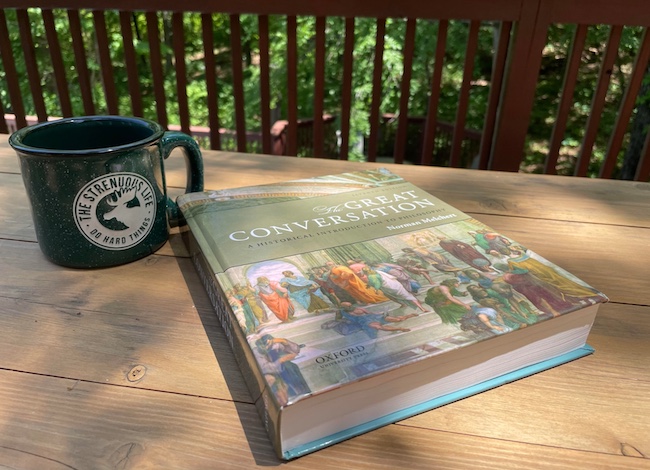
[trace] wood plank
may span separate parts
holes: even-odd
[[[7,239],[29,241],[35,242],[36,238],[27,195],[25,189],[22,179],[16,175],[9,176],[4,174],[0,174],[0,196],[7,198],[7,204],[0,205],[0,218],[3,222],[0,226],[0,239]]]
[[[41,84],[41,79],[36,58],[35,46],[31,30],[31,21],[28,10],[20,8],[16,10],[16,14],[19,30],[25,68],[26,68],[28,81],[32,99],[39,122],[43,122],[47,120],[47,113],[43,96],[43,92]]]
[[[511,48],[508,54],[507,74],[502,93],[502,99],[497,117],[497,123],[488,168],[492,170],[518,171],[523,157],[523,152],[535,96],[543,49],[546,43],[548,26],[552,20],[548,20],[551,8],[547,2],[525,1],[521,3],[521,16],[518,20]]]
[[[9,135],[0,134],[0,173],[11,173],[20,174],[20,170],[19,161],[14,151],[11,147],[8,142]]]
[[[208,118],[210,131],[210,149],[216,150],[221,148],[220,135],[219,131],[218,96],[216,81],[216,63],[214,51],[213,28],[213,19],[211,13],[205,13],[201,15],[203,50],[204,54],[206,88],[207,98]]]
[[[320,16],[315,19],[315,46],[314,59],[315,63],[314,70],[313,113],[313,156],[319,158],[324,157],[324,125],[323,121],[324,107],[325,83],[325,65],[326,43],[326,24],[327,18]]]
[[[418,166],[345,162],[321,159],[291,159],[290,165],[277,160],[289,157],[261,157],[224,153],[204,153],[206,164],[206,189],[219,189],[285,181],[290,179],[382,167],[387,168],[463,211],[481,214],[494,214],[509,215],[531,218],[650,227],[650,186],[646,183],[565,177],[559,179],[553,176],[528,174],[431,167],[424,169]],[[185,176],[182,159],[170,158],[166,162],[168,170],[168,185],[178,187],[185,187]],[[541,205],[537,202],[543,195],[545,203]],[[221,160],[228,161],[228,166],[220,164]],[[471,186],[464,183],[470,178],[471,171]],[[569,197],[572,204],[566,204]]]
[[[629,81],[625,90],[616,119],[614,130],[611,134],[606,157],[600,172],[599,177],[611,178],[614,169],[618,160],[618,156],[622,146],[624,136],[627,132],[628,127],[632,113],[636,107],[636,103],[639,92],[648,64],[650,56],[650,28],[645,28],[641,41],[641,45],[637,54]]]
[[[9,129],[7,125],[7,121],[3,118],[4,119],[0,119],[0,133],[9,134]],[[5,108],[2,102],[2,100],[0,97],[0,116],[4,116],[5,112]]]
[[[206,398],[132,389],[0,370],[0,398],[4,405],[0,413],[0,422],[3,432],[0,442],[0,462],[12,468],[214,468],[216,463],[232,468],[272,467],[280,463],[274,455],[261,423],[253,406]],[[400,469],[406,460],[413,469],[447,468],[461,470],[484,461],[492,467],[513,469],[548,468],[647,469],[647,460],[623,455],[566,448],[554,448],[480,436],[437,431],[415,426],[408,422],[391,425],[282,465],[292,469],[336,469],[353,467],[360,469]],[[470,417],[455,412],[453,419],[462,420]],[[506,414],[501,406],[499,417]],[[421,416],[435,416],[436,412]]]
[[[208,468],[224,460],[239,459],[249,467],[255,465],[257,458],[263,464],[277,463],[260,420],[254,407],[225,401],[88,383],[81,381],[29,375],[5,370],[0,372],[1,381],[0,392],[4,405],[0,413],[3,432],[0,438],[0,462],[12,468]],[[17,466],[7,464],[18,461]],[[251,445],[256,453],[251,455]]]
[[[228,0],[186,0],[181,7],[186,11],[204,12],[208,11],[241,14],[253,12],[259,14],[309,16],[329,15],[340,17],[372,17],[381,12],[387,17],[412,17],[436,19],[455,19],[480,20],[501,19],[515,21],[520,17],[521,3],[510,0],[493,0],[487,3],[483,0],[464,0],[460,2],[422,2],[418,0],[406,0],[399,2],[384,0],[345,2],[330,2],[326,4],[318,2],[305,2],[301,0],[277,0],[273,2],[261,2],[257,0],[240,0],[235,3]],[[97,7],[107,8],[105,4],[97,0],[40,0],[39,4],[42,8]],[[137,9],[157,11],[173,11],[179,9],[178,0],[139,0]],[[133,7],[132,0],[111,0],[110,8],[118,10],[127,10]],[[627,17],[634,17],[634,13],[639,11],[639,4],[645,0],[621,0],[629,4],[631,1],[637,5],[628,5],[631,11],[627,13]],[[3,0],[6,7],[22,7],[24,0]],[[609,12],[618,10],[614,6],[605,4]],[[597,9],[594,14],[599,15]]]
[[[243,383],[226,340],[192,265],[188,259],[155,255],[128,265],[96,271],[65,269],[44,261],[35,243],[0,241],[0,251],[5,273],[0,281],[0,325],[5,337],[0,344],[2,367],[42,374],[78,378],[87,381],[137,387],[225,399],[233,397],[237,401],[250,402],[250,397]],[[650,334],[650,297],[639,295],[646,279],[636,281],[624,278],[612,280],[609,287],[616,294],[604,310],[603,326],[594,329],[598,334],[593,346],[606,346],[617,355],[603,354],[594,374],[606,377],[622,375],[650,383],[644,350],[650,352],[644,339]],[[607,287],[598,283],[598,275],[582,272],[576,264],[571,271],[606,291]],[[135,368],[146,370],[146,375],[134,381],[128,374]],[[639,355],[630,358],[630,351],[639,351]],[[646,305],[641,307],[623,303]],[[611,264],[606,258],[602,263]]]
[[[402,64],[403,68],[400,85],[400,96],[398,118],[398,124],[396,132],[393,155],[395,163],[403,163],[404,160],[408,129],[408,108],[410,96],[410,90],[416,28],[417,22],[415,18],[408,18],[406,21],[406,28],[404,42]]]
[[[44,262],[36,243],[11,240],[0,233],[0,257],[3,261],[0,303],[0,399],[4,406],[0,411],[0,462],[7,467],[44,467],[38,460],[80,468],[94,468],[114,461],[139,467],[190,465],[196,469],[227,460],[243,467],[277,465],[223,334],[177,234],[167,246],[169,255],[154,255],[129,265],[99,270],[66,269]],[[611,295],[612,302],[602,307],[589,340],[597,354],[378,430],[288,464],[297,468],[348,468],[397,468],[407,460],[410,468],[464,468],[482,462],[509,468],[644,468],[648,454],[650,371],[647,363],[650,328],[650,294],[647,290],[648,238],[650,184],[391,165],[389,167],[562,266]],[[311,159],[295,159],[206,152],[208,184],[219,186],[252,184],[378,166]],[[9,202],[0,211],[10,228],[28,219],[26,199],[13,155],[7,173],[0,173],[0,197]],[[185,172],[181,158],[168,159],[169,179],[175,186],[184,187]],[[569,217],[574,208],[564,208],[570,195],[584,220]],[[622,204],[618,196],[629,203],[629,215],[621,215],[623,204],[604,211],[604,204]],[[474,185],[465,185],[470,171]],[[537,202],[543,194],[545,203],[541,208]],[[219,161],[229,159],[228,170]]]
[[[286,17],[286,24],[287,46],[286,50],[287,96],[287,105],[286,150],[286,155],[297,156],[297,132],[298,110],[298,87],[297,66],[298,56],[297,33],[297,17],[290,15]]]
[[[572,40],[571,51],[568,58],[563,81],[560,102],[553,127],[549,149],[545,162],[544,173],[549,174],[557,174],[556,165],[561,145],[565,135],[566,127],[571,106],[573,102],[573,97],[588,28],[588,25],[577,25]]]
[[[566,23],[605,24],[639,26],[648,26],[650,21],[647,14],[638,14],[647,5],[644,0],[619,0],[616,2],[599,1],[595,3],[591,0],[545,0],[544,2],[548,8],[552,13],[550,17],[551,21],[559,23]]]
[[[384,39],[386,27],[386,18],[378,18],[376,21],[376,29],[373,66],[372,93],[370,116],[370,131],[368,141],[368,148],[367,153],[368,161],[372,162],[376,161],[379,133],[379,113],[381,104],[382,88],[383,57],[384,53]]]
[[[190,116],[187,92],[187,73],[185,59],[185,35],[183,21],[183,12],[174,12],[172,15],[172,27],[174,58],[174,64],[176,79],[177,100],[181,131],[190,134]]]
[[[107,110],[107,114],[115,115],[119,115],[118,101],[111,56],[110,55],[108,35],[106,24],[105,12],[96,10],[93,13],[93,22],[97,43],[96,45],[99,57],[102,81]]]
[[[596,349],[595,354],[507,385],[407,420],[405,424],[497,439],[512,439],[521,442],[533,442],[556,448],[588,449],[614,455],[627,454],[633,457],[648,455],[650,447],[647,437],[650,433],[650,421],[645,418],[650,415],[650,368],[647,363],[650,347],[647,342],[650,331],[650,310],[646,307],[605,304],[599,312],[588,342]],[[622,403],[616,403],[618,397],[629,403],[636,403],[633,409]],[[625,364],[624,369],[618,372],[614,364]]]
[[[173,310],[161,308],[151,315],[149,296],[142,285],[138,300],[124,305],[121,313],[111,306],[88,305],[84,298],[89,292],[81,292],[76,307],[68,306],[53,294],[47,303],[0,297],[0,323],[3,333],[0,351],[2,368],[38,374],[72,378],[89,382],[102,383],[248,403],[253,403],[224,333],[189,263],[183,263],[183,273],[167,268],[173,264],[163,262],[158,265],[175,283],[167,298],[179,306]],[[102,276],[106,282],[114,282],[116,274],[106,271]],[[188,288],[183,276],[192,284]],[[88,274],[79,272],[78,278]]]
[[[120,26],[120,30],[123,38],[124,56],[127,74],[127,79],[129,90],[129,94],[131,102],[131,111],[134,116],[143,116],[143,107],[142,96],[138,71],[137,59],[134,46],[132,23],[131,19],[136,14],[130,11],[119,11]]]
[[[474,62],[476,53],[478,46],[478,36],[480,25],[480,21],[472,21],[469,26],[463,71],[463,78],[459,95],[455,120],[449,166],[454,167],[461,167],[461,156],[462,144],[465,132],[465,125],[469,103],[470,91],[474,68]]]
[[[142,315],[157,315],[159,311],[170,309],[181,313],[194,305],[187,289],[186,274],[193,274],[193,268],[189,258],[158,255],[153,255],[125,265],[94,271],[61,267],[46,261],[36,243],[0,240],[0,253],[3,257],[3,274],[0,284],[3,297],[13,299],[28,299],[33,302],[118,314],[135,307],[135,299],[142,299],[142,285],[146,281],[148,294],[142,301]],[[163,279],[158,279],[157,272],[162,272],[166,269],[170,270]],[[207,301],[193,307],[209,309]],[[132,282],[133,278],[143,280],[142,284]],[[183,243],[179,238],[169,244]],[[196,279],[191,275],[191,283],[195,285]]]
[[[428,165],[432,164],[436,129],[438,120],[438,109],[441,87],[442,74],[443,70],[448,28],[448,21],[442,19],[438,25],[434,66],[431,82],[425,125],[423,135],[422,153],[420,162],[424,165]]]
[[[429,167],[426,172],[418,166],[344,162],[322,159],[291,159],[291,165],[282,162],[291,157],[269,156],[257,156],[224,152],[203,152],[206,163],[205,180],[207,189],[217,189],[285,181],[289,179],[381,167],[387,168],[463,211],[479,214],[506,215],[572,222],[601,223],[650,228],[650,187],[648,183],[565,177],[559,178],[547,175],[539,175]],[[15,216],[29,207],[18,182],[8,183],[19,171],[17,156],[10,155],[14,150],[8,150],[0,160],[0,171],[10,174],[0,174],[0,188],[10,185],[11,190],[2,209],[8,215]],[[176,188],[184,188],[186,175],[183,158],[176,153],[165,161],[168,186]],[[463,183],[469,176],[472,171],[472,187]],[[8,147],[5,136],[0,142],[0,149]],[[545,202],[542,206],[537,201],[542,196]],[[565,203],[569,197],[572,204]]]
[[[480,148],[478,168],[484,170],[488,168],[490,155],[499,106],[506,68],[507,55],[510,48],[510,44],[511,32],[513,27],[512,22],[504,22],[499,25],[499,36],[496,51],[493,60],[493,67],[488,102],[483,127]]]
[[[341,138],[339,159],[343,160],[347,160],[349,155],[350,133],[351,126],[350,122],[352,102],[352,82],[354,53],[355,33],[355,18],[345,18],[345,30],[344,47],[342,59],[343,63],[343,69],[341,81],[341,97],[340,138]]]
[[[246,129],[245,103],[244,98],[244,88],[242,52],[241,24],[239,15],[229,15],[231,58],[232,70],[233,94],[235,110],[235,120],[237,147],[238,152],[244,152],[247,150]]]
[[[579,152],[574,175],[579,176],[586,176],[593,150],[608,89],[611,77],[611,72],[615,61],[618,55],[618,47],[622,36],[623,26],[619,25],[615,25],[611,27],[605,52],[603,56],[595,91],[593,96],[586,128]]]
[[[650,132],[646,133],[646,137],[642,151],[641,158],[638,165],[635,175],[635,181],[650,181]]]
[[[57,90],[57,94],[61,108],[62,117],[72,117],[72,108],[69,91],[68,82],[65,71],[65,66],[62,55],[59,39],[56,30],[54,16],[52,10],[42,10],[41,14],[43,19],[52,66],[54,73]]]
[[[260,73],[260,105],[262,141],[262,153],[267,154],[272,154],[272,141],[270,132],[272,124],[271,119],[271,106],[270,77],[270,51],[269,28],[269,17],[261,14],[258,18]]]
[[[85,115],[91,115],[95,114],[95,107],[93,99],[89,73],[82,31],[79,10],[67,10],[71,38],[75,61],[75,70],[83,103],[84,111]]]
[[[157,122],[167,129],[168,121],[166,106],[166,96],[164,88],[164,82],[162,61],[161,45],[158,14],[154,11],[146,11],[147,38],[149,43],[149,61],[151,68],[152,79],[156,104]]]
[[[9,104],[14,113],[17,126],[21,128],[26,126],[25,110],[15,62],[11,45],[12,43],[8,31],[6,15],[4,10],[0,10],[0,54],[2,61],[9,100]]]
[[[506,217],[466,211],[479,220],[564,268],[605,293],[615,292],[614,301],[650,305],[650,293],[647,288],[647,267],[650,262],[650,253],[647,248],[647,241],[650,237],[649,228],[644,228],[550,220],[541,222],[535,219]],[[8,282],[21,272],[25,273],[21,284],[27,286],[32,281],[28,268],[42,264],[43,259],[34,243],[20,243],[11,240],[24,240],[33,242],[34,237],[24,200],[21,210],[16,210],[16,205],[9,205],[10,210],[0,208],[0,213],[4,219],[17,221],[16,225],[11,225],[0,234],[7,240],[0,242],[0,253],[7,256],[6,267],[15,265],[17,270],[0,280],[0,285],[7,289],[16,289]],[[150,262],[158,262],[174,252],[186,257],[186,252],[179,235],[173,235],[170,242],[158,252],[159,257],[151,258]],[[32,293],[34,300],[45,299],[50,295],[49,286],[56,285],[44,277],[45,291],[36,290]],[[10,294],[6,291],[4,295],[20,298],[20,294]],[[28,256],[23,261],[19,256]]]

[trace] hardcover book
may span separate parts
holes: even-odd
[[[184,233],[196,267],[222,325],[279,458],[289,460],[356,435],[592,353],[586,341],[600,303],[608,301],[605,295],[532,251],[383,168],[265,185],[181,195],[177,201],[190,229]]]

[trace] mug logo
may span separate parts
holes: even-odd
[[[110,250],[122,250],[130,248],[142,242],[152,229],[156,211],[156,200],[154,190],[150,182],[138,174],[123,172],[100,176],[86,184],[76,195],[73,209],[75,222],[78,228],[90,242],[100,247]]]

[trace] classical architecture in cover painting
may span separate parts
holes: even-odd
[[[437,354],[446,350],[525,327],[602,300],[600,294],[511,240],[492,231],[473,218],[424,230],[234,267],[221,276],[230,305],[253,350],[265,368],[265,376],[282,404],[299,396],[411,361],[414,357]]]
[[[281,409],[302,399],[441,354],[520,330],[605,301],[605,296],[523,246],[383,169],[277,184],[181,196],[179,201],[204,262],[202,273],[228,307],[220,308],[235,348],[249,363],[253,357],[258,364],[252,382],[273,395],[265,398],[265,408],[277,408],[264,419],[274,422]]]

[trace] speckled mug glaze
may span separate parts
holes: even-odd
[[[140,118],[112,116],[85,116],[52,121],[21,129],[10,136],[9,143],[18,154],[23,180],[30,202],[36,234],[41,250],[52,262],[68,267],[93,268],[122,264],[142,258],[158,250],[168,239],[170,226],[179,224],[179,209],[167,195],[163,162],[177,146],[183,148],[188,169],[187,192],[203,190],[203,169],[200,149],[192,137],[180,132],[167,132],[157,123]]]

